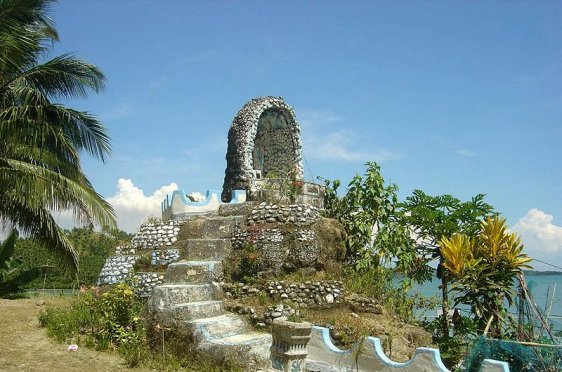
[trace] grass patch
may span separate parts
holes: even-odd
[[[194,343],[171,330],[154,327],[154,322],[149,316],[142,299],[136,296],[131,286],[127,284],[119,284],[113,287],[105,289],[94,288],[82,290],[78,296],[57,300],[46,306],[39,316],[39,324],[46,328],[49,336],[62,343],[73,343],[101,351],[115,352],[123,357],[129,367],[142,366],[164,371],[187,368],[191,371],[244,371],[243,364],[235,355],[227,355],[217,361],[199,353],[194,348]]]

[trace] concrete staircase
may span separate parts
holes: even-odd
[[[236,225],[242,222],[242,216],[225,216],[214,215],[193,219],[183,224],[178,247],[183,247],[180,261],[169,265],[166,274],[166,284],[155,288],[149,300],[149,306],[161,324],[167,327],[178,327],[181,333],[189,336],[198,346],[199,350],[216,358],[222,358],[234,355],[239,360],[243,360],[249,371],[269,367],[269,351],[272,341],[271,334],[254,332],[247,320],[239,316],[225,311],[222,292],[218,284],[223,275],[222,260],[230,251],[230,238]]]

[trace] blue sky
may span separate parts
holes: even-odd
[[[143,1],[88,1],[62,0],[52,10],[61,39],[54,52],[71,52],[103,69],[108,79],[106,91],[87,100],[72,102],[73,106],[93,112],[102,118],[112,137],[113,157],[104,165],[85,158],[85,169],[98,191],[114,203],[121,218],[121,226],[129,230],[150,213],[157,200],[176,185],[190,192],[221,188],[224,174],[227,131],[235,114],[250,98],[266,95],[282,96],[295,110],[302,129],[307,179],[318,175],[347,182],[357,172],[363,172],[366,160],[380,162],[384,178],[399,185],[402,199],[418,188],[432,195],[448,193],[464,200],[478,193],[487,193],[487,201],[504,214],[511,226],[523,236],[530,254],[562,266],[562,147],[562,2],[350,1]]]

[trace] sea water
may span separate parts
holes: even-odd
[[[549,321],[557,331],[562,330],[562,275],[542,275],[526,275],[525,278],[532,295],[538,307],[544,312],[550,306],[554,289],[555,287],[554,299],[551,306]],[[427,298],[435,297],[438,301],[441,297],[441,290],[439,289],[440,279],[433,277],[431,281],[426,282],[421,285],[416,285],[411,289],[410,293],[417,293]],[[436,310],[431,311],[422,311],[417,314],[419,318],[426,318],[430,319],[436,317]],[[513,314],[517,313],[514,305],[508,310]],[[514,297],[517,295],[517,286],[513,287]],[[462,310],[468,310],[467,306],[457,306]],[[450,296],[451,302],[454,295],[454,291]]]

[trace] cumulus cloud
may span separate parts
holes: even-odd
[[[389,160],[397,159],[400,154],[384,149],[380,149],[373,151],[363,151],[354,149],[354,145],[357,135],[352,132],[344,130],[340,130],[312,139],[307,147],[309,150],[309,155],[313,157],[332,160],[355,161],[372,161],[383,162]]]
[[[536,208],[533,208],[513,226],[512,230],[516,232],[520,235],[525,246],[526,253],[532,256],[556,265],[561,267],[562,261],[559,254],[562,254],[562,226],[558,226],[553,223],[554,217]],[[553,268],[545,267],[536,264],[534,268],[547,269],[553,270]]]
[[[366,150],[361,148],[359,144],[361,138],[354,132],[350,130],[338,129],[331,129],[335,124],[342,121],[341,117],[330,111],[319,111],[303,110],[299,119],[302,129],[303,127],[302,136],[307,155],[313,158],[329,160],[352,161],[373,161],[382,162],[399,158],[400,154],[383,148]]]
[[[149,216],[161,217],[161,203],[167,194],[179,188],[176,183],[165,185],[156,190],[150,195],[145,195],[143,190],[134,185],[133,180],[120,178],[117,184],[117,194],[106,199],[114,208],[116,212],[118,221],[118,227],[123,230],[128,232],[132,232],[136,231],[142,222]]]

